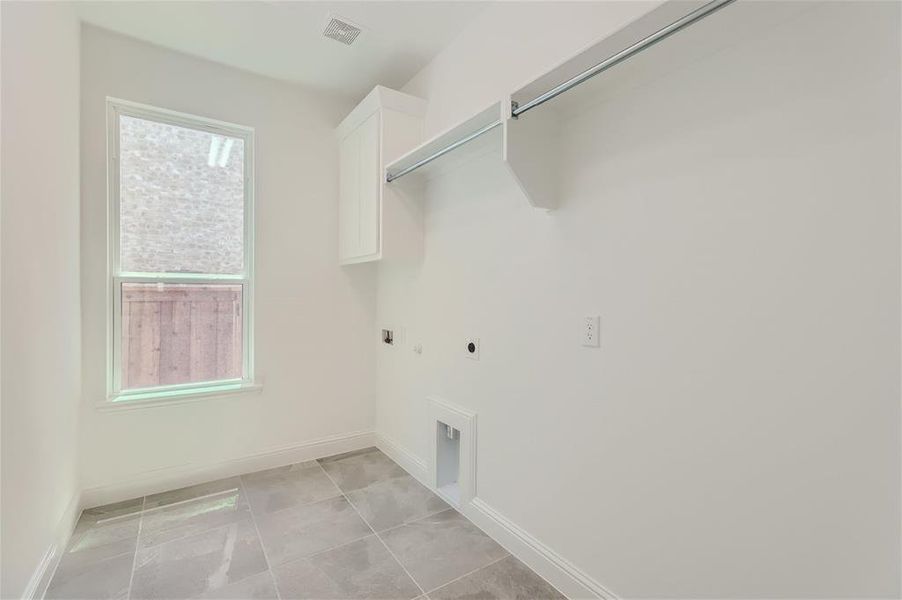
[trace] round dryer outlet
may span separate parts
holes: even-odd
[[[467,338],[465,341],[465,353],[466,357],[475,360],[479,360],[479,348],[480,350],[479,338],[472,337],[474,338]]]

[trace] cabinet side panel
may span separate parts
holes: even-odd
[[[423,118],[387,109],[383,113],[382,167],[380,169],[380,176],[382,195],[382,213],[383,257],[394,260],[417,261],[421,258],[423,245],[423,223],[422,200],[417,193],[412,193],[409,185],[396,183],[388,184],[384,183],[384,166],[412,149],[422,141],[423,131]]]
[[[377,112],[370,116],[359,128],[359,213],[359,256],[379,255],[380,250],[380,188],[381,184],[380,141],[380,114]]]
[[[342,139],[340,143],[339,207],[339,253],[340,261],[344,262],[357,255],[359,247],[359,224],[360,220],[358,195],[360,184],[359,163],[360,147],[359,130],[354,130]]]

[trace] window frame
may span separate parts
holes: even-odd
[[[255,382],[254,339],[254,132],[253,128],[110,97],[107,97],[107,208],[108,212],[107,255],[107,357],[107,397],[104,406],[133,404],[177,403],[186,400],[260,389],[260,385]],[[120,120],[122,116],[131,117],[242,139],[244,144],[244,264],[242,274],[151,273],[120,271],[120,173],[119,169]],[[166,385],[122,390],[121,341],[121,287],[123,283],[240,284],[242,288],[242,378]]]

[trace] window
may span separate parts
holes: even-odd
[[[251,302],[253,295],[253,129],[112,99],[108,101],[109,128],[110,264],[110,391],[113,402],[220,393],[252,387],[253,375]]]

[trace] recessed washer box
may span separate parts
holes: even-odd
[[[436,398],[430,398],[428,402],[429,406],[429,418],[428,423],[432,441],[432,453],[430,465],[430,481],[435,490],[446,502],[459,509],[469,503],[476,494],[475,482],[476,464],[476,414],[463,408]]]

